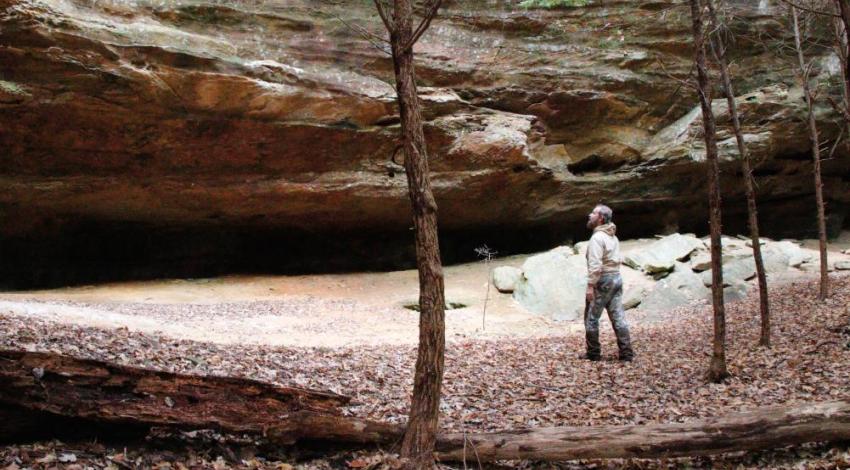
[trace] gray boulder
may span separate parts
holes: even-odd
[[[640,269],[649,274],[673,270],[676,262],[685,259],[694,251],[705,246],[701,240],[693,236],[674,233],[653,242],[644,248],[635,250],[624,258],[624,264],[636,269]]]
[[[805,262],[811,260],[811,255],[802,249],[797,243],[785,240],[786,241],[773,242],[769,243],[763,251],[767,257],[768,253],[772,255],[779,256],[783,256],[788,259],[787,266],[794,267],[798,267]]]
[[[523,274],[516,284],[513,296],[525,309],[542,316],[559,321],[570,321],[583,318],[587,277],[586,259],[574,253],[571,248],[559,247],[548,252],[528,258],[522,268]]]
[[[746,241],[740,238],[721,235],[721,241],[722,249],[726,252],[747,249],[747,245]],[[710,249],[711,245],[710,237],[705,237],[701,239],[704,243],[706,249]]]
[[[791,259],[786,252],[779,250],[773,250],[768,246],[767,248],[762,250],[762,257],[765,270],[768,275],[782,273],[786,271],[790,268]]]
[[[696,274],[685,264],[677,263],[673,273],[656,284],[641,303],[638,309],[650,312],[661,313],[697,300],[703,300],[709,297],[710,291],[703,283],[700,275]]]
[[[626,310],[632,309],[640,305],[646,296],[647,292],[646,288],[642,286],[635,287],[626,287],[624,292],[623,299],[623,305]]]
[[[741,246],[739,240],[724,238],[723,244],[724,250],[722,258],[724,277],[724,286],[730,286],[739,281],[748,280],[754,277],[756,273],[751,243]],[[785,272],[792,266],[798,266],[810,256],[797,245],[789,241],[775,242],[762,240],[762,257],[767,275]],[[702,272],[703,281],[706,286],[711,286],[710,252],[701,252],[691,258],[691,266],[694,271]]]
[[[588,247],[589,241],[584,240],[586,241],[577,242],[573,247],[573,252],[576,254],[584,256],[586,255],[587,245]]]
[[[523,274],[522,270],[518,268],[509,266],[502,266],[494,269],[492,275],[492,281],[494,286],[499,292],[506,293],[510,293],[514,292],[517,283],[521,278]]]
[[[701,251],[694,254],[689,261],[690,266],[693,271],[700,272],[710,269],[711,265],[711,257],[709,251]]]
[[[756,275],[756,269],[753,257],[738,257],[728,262],[724,262],[722,266],[723,276],[723,283],[724,287],[732,285],[736,283],[754,278]],[[708,269],[700,274],[704,285],[710,287],[712,284],[712,270]]]
[[[760,237],[759,240],[759,245],[761,246],[765,246],[768,242],[772,241],[769,239],[764,237]],[[752,248],[753,244],[751,239],[748,236],[745,243],[746,247]]]
[[[820,273],[820,262],[817,260],[811,260],[803,263],[799,266],[799,270],[809,273]],[[835,268],[833,264],[827,263],[827,272],[833,272]]]
[[[709,251],[699,251],[691,256],[689,263],[693,271],[701,272],[711,269],[711,256]],[[745,258],[753,255],[750,249],[745,250],[737,248],[724,249],[723,254],[721,258],[721,263],[725,264],[735,260]]]
[[[750,286],[748,282],[742,281],[735,281],[730,285],[724,288],[723,292],[724,302],[734,302],[742,300],[746,297]]]
[[[836,261],[834,265],[834,269],[837,270],[850,270],[850,261]]]

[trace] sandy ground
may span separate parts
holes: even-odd
[[[252,344],[332,347],[387,344],[414,344],[417,340],[418,313],[404,307],[417,302],[418,290],[417,271],[293,276],[234,276],[206,279],[180,279],[119,283],[38,291],[0,292],[0,312],[71,324],[162,334],[179,339],[214,342],[224,344]],[[445,267],[446,302],[464,304],[462,308],[447,310],[447,340],[539,337],[560,334],[581,328],[580,324],[555,322],[526,312],[512,297],[487,288],[488,270],[498,266],[520,266],[530,254],[493,260],[489,265],[479,262]],[[850,232],[830,243],[830,261],[850,260],[850,256],[840,252],[850,248]],[[624,267],[623,273],[626,286],[651,285],[651,281],[640,273]],[[623,253],[642,245],[641,240],[623,241]],[[817,240],[805,240],[803,246],[815,253]],[[817,275],[797,271],[783,280]]]

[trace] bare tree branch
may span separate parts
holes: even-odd
[[[419,25],[414,32],[409,43],[405,45],[405,49],[412,48],[429,27],[431,22],[436,15],[442,3],[442,0],[432,0],[431,7],[427,12],[421,23]]]
[[[381,37],[356,24],[348,22],[337,15],[332,14],[333,17],[350,29],[360,34],[362,38],[368,42],[378,50],[386,54],[391,56],[391,52],[385,47],[390,44],[388,40]]]
[[[387,14],[380,0],[373,0],[379,15],[387,30],[391,35],[395,34],[395,26],[391,18]]]
[[[845,120],[850,121],[850,112],[840,105],[831,97],[827,96],[827,100],[835,112],[844,117]]]
[[[834,144],[830,150],[828,155],[827,160],[832,159],[835,152],[839,144],[842,140],[843,134],[845,129],[844,126],[841,126],[839,134],[836,138]]]
[[[389,40],[382,37],[370,31],[365,28],[360,26],[353,23],[348,22],[338,15],[332,14],[333,17],[342,23],[346,26],[358,32],[367,38],[383,43],[390,44]]]
[[[679,89],[683,87],[696,88],[691,79],[693,76],[695,66],[692,64],[687,74],[685,79],[679,78],[673,75],[673,73],[669,72],[666,67],[663,61],[660,57],[656,57],[656,61],[660,66],[661,70],[665,76],[674,81],[678,83],[676,90],[670,95],[672,96],[678,93]]]
[[[838,18],[841,18],[841,16],[833,13],[817,10],[800,5],[789,0],[780,0],[780,1],[800,10],[820,15]]]

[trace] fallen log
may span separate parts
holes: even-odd
[[[564,427],[543,428],[484,434],[454,434],[442,436],[438,439],[436,453],[440,461],[540,460],[545,461],[610,458],[663,458],[706,455],[738,451],[759,450],[813,442],[833,442],[850,440],[850,401],[835,401],[791,406],[775,406],[683,423],[618,426]]]
[[[65,416],[0,403],[0,444],[19,443],[34,441],[58,439],[62,441],[95,441],[120,443],[137,442],[148,436],[151,426],[139,423],[111,421],[99,421],[85,418]]]
[[[159,426],[196,429],[210,428],[228,432],[263,434],[273,443],[288,445],[304,441],[324,441],[361,445],[392,445],[398,442],[404,431],[404,426],[339,415],[339,407],[349,402],[348,398],[337,394],[274,386],[253,380],[225,377],[202,377],[147,370],[52,354],[0,350],[0,439],[15,438],[20,429],[44,427],[45,417],[55,421],[55,427],[96,425],[117,430]],[[850,400],[789,406],[775,406],[683,423],[619,426],[559,427],[476,434],[444,434],[437,439],[436,456],[441,461],[543,460],[548,461],[607,458],[661,458],[695,456],[747,450],[758,450],[812,442],[850,441]]]
[[[129,426],[160,426],[197,429],[215,429],[228,432],[262,434],[269,428],[285,422],[291,414],[302,411],[334,415],[339,413],[339,407],[349,403],[349,398],[332,393],[277,386],[242,378],[185,375],[123,366],[92,360],[79,359],[56,354],[0,350],[0,412],[16,425],[0,426],[0,433],[12,433],[27,426],[27,421],[43,422],[44,416],[79,419],[87,422],[121,424]],[[0,434],[0,439],[15,438]]]
[[[293,413],[286,422],[268,429],[267,437],[271,442],[282,445],[291,445],[301,441],[331,441],[352,444],[379,445],[391,445],[399,442],[406,428],[402,425],[344,416],[325,415],[308,411]]]
[[[439,461],[463,461],[528,460],[557,461],[612,458],[664,458],[706,455],[747,450],[758,450],[812,442],[832,442],[850,440],[850,401],[835,401],[791,406],[775,406],[683,423],[615,426],[569,427],[555,427],[480,434],[443,434],[437,439],[436,454]],[[398,442],[404,431],[404,426],[341,416],[326,417],[306,412],[298,414],[284,425],[271,428],[267,436],[275,443],[288,445],[303,440],[324,440],[338,442],[391,445]]]

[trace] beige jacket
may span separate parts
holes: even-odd
[[[595,287],[602,274],[611,273],[619,273],[619,269],[621,261],[619,249],[619,242],[616,236],[616,226],[612,223],[608,223],[596,227],[587,247],[588,285]]]

